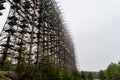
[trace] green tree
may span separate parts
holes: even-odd
[[[116,75],[120,75],[119,68],[120,70],[120,65],[115,63],[111,63],[106,70],[107,79],[110,80],[112,80]]]
[[[101,80],[106,80],[106,76],[105,71],[100,70],[100,72],[98,74],[98,78]]]
[[[86,80],[86,76],[84,72],[82,70],[81,73],[81,78],[82,80]]]
[[[87,76],[87,79],[89,80],[93,80],[94,78],[92,72],[89,72]]]
[[[8,59],[6,59],[5,63],[2,67],[2,68],[0,69],[5,70],[7,71],[11,69],[11,61]]]
[[[75,70],[72,71],[73,79],[75,80],[79,80],[81,78],[80,73],[79,71]]]
[[[105,71],[100,71],[98,75],[98,78],[101,80],[119,80],[120,78],[120,61],[117,65],[117,63],[113,63],[109,64],[109,65]]]

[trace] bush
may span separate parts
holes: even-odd
[[[4,64],[1,69],[1,70],[5,70],[6,71],[11,70],[11,61],[8,59],[7,58]]]

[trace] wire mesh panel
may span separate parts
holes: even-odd
[[[47,60],[49,56],[49,59],[50,63],[55,67],[59,67],[69,72],[74,69],[76,68],[75,63],[74,49],[73,46],[71,39],[64,23],[62,19],[63,19],[62,15],[59,8],[54,0],[1,0],[0,3],[0,10],[1,10],[5,9],[4,4],[5,2],[9,2],[10,4],[10,10],[9,15],[1,33],[0,40],[0,64],[1,68],[5,63],[5,62],[8,58],[12,63],[11,64],[11,66],[16,66],[16,67],[23,63],[25,60],[25,64],[29,66],[33,65],[44,65],[45,60]],[[0,12],[0,16],[2,16],[2,12]],[[23,62],[23,58],[25,59]]]

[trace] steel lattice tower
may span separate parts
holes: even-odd
[[[6,59],[10,59],[12,62],[11,66],[12,65],[14,65],[19,66],[19,64],[21,63],[23,56],[26,60],[26,62],[28,65],[35,64],[40,64],[45,62],[43,61],[47,58],[44,56],[49,55],[50,57],[50,61],[53,65],[61,67],[63,69],[68,71],[68,72],[76,68],[75,61],[74,50],[73,45],[71,39],[62,19],[62,16],[59,8],[54,0],[1,0],[0,3],[0,10],[4,9],[4,2],[6,2],[6,1],[10,3],[10,8],[9,15],[1,33],[0,40],[0,66],[3,66],[5,62]],[[0,17],[2,15],[1,11],[0,13]]]

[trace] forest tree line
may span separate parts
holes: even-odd
[[[100,70],[98,74],[98,78],[101,80],[120,80],[120,62],[116,63],[113,63],[109,64],[109,65],[106,70]]]
[[[39,80],[41,78],[43,79],[44,77],[44,80],[120,80],[120,62],[116,63],[110,63],[106,69],[104,70],[100,70],[99,72],[85,71],[80,71],[74,70],[70,73],[69,73],[65,71],[60,68],[54,68],[49,61],[49,59],[46,60],[44,66],[40,67],[42,68],[36,68],[34,65],[31,70],[29,67],[25,68],[24,62],[24,58],[21,64],[17,69],[13,69],[11,66],[11,64],[10,60],[6,60],[6,62],[2,68],[0,68],[0,76],[4,74],[5,74],[5,76],[10,77],[10,75],[14,75],[11,77],[12,80],[22,80],[20,79],[24,80],[26,77],[26,80],[30,80],[30,78],[34,78],[31,80]],[[34,73],[34,75],[32,74],[27,74],[26,76],[24,72],[27,72],[25,71],[29,72],[29,71]],[[11,71],[13,72],[8,74],[8,71],[12,72]],[[16,75],[17,73],[17,76],[14,76]],[[1,76],[0,78],[1,80]],[[4,70],[4,73],[3,72]]]
[[[83,71],[80,72],[81,78],[83,80],[120,80],[120,62],[116,63],[110,63],[106,69],[104,70],[100,70],[99,72],[95,72]]]

